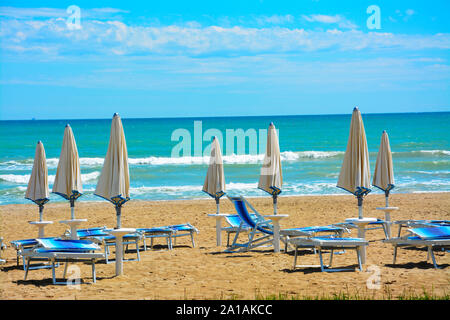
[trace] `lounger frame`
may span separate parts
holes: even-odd
[[[101,253],[87,252],[34,252],[30,250],[23,253],[23,255],[26,260],[26,264],[24,280],[26,280],[30,266],[31,261],[46,261],[50,262],[52,270],[52,283],[56,285],[57,284],[67,285],[69,283],[66,281],[61,282],[56,280],[56,270],[55,272],[56,263],[63,262],[65,263],[65,266],[63,276],[65,280],[67,269],[69,262],[86,262],[91,263],[92,267],[92,275],[93,283],[97,282],[96,281],[96,276],[95,263],[97,260],[105,258],[105,254]]]
[[[360,247],[369,245],[367,241],[363,239],[355,238],[347,239],[320,238],[295,238],[290,241],[295,247],[293,270],[300,268],[320,268],[322,272],[331,272],[354,271],[354,268],[331,268],[334,250],[338,249],[343,250],[355,250],[357,255],[357,261],[360,271],[362,271],[362,266],[360,252]],[[320,265],[297,265],[298,249],[301,248],[313,248],[318,251],[319,257]],[[325,266],[323,259],[323,250],[330,250],[330,257],[329,264]]]

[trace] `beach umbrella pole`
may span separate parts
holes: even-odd
[[[71,219],[74,220],[75,218],[74,211],[75,201],[74,199],[70,199],[71,216]]]
[[[385,204],[387,204],[384,206],[389,207],[389,191],[385,191],[385,202],[386,200]]]
[[[216,198],[215,201],[216,199],[216,214],[219,214],[220,212],[220,206],[219,201],[220,203],[220,198]]]
[[[363,217],[363,212],[362,208],[363,202],[363,197],[362,195],[358,195],[357,197],[358,201],[358,207],[359,219],[362,219]]]
[[[274,193],[273,198],[274,213],[276,216],[277,212],[277,195],[275,194]]]
[[[39,221],[42,222],[43,220],[43,215],[44,205],[40,204],[39,207]]]
[[[120,229],[121,227],[121,207],[120,205],[116,205],[116,209],[117,223],[117,227],[115,228]]]

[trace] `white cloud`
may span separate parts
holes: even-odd
[[[16,7],[0,6],[0,16],[17,19],[27,19],[34,18],[32,19],[58,18],[62,18],[66,19],[69,15],[67,12],[67,8],[22,8]],[[125,10],[114,8],[91,8],[90,9],[80,8],[82,19],[104,19],[113,17],[117,18],[121,14],[129,13],[130,12]]]
[[[370,50],[383,50],[390,49],[415,51],[425,49],[450,49],[450,34],[418,35],[397,34],[377,32],[367,32],[351,29],[337,28],[339,23],[344,23],[345,19],[339,16],[312,15],[305,18],[314,21],[321,21],[331,28],[325,31],[314,29],[310,30],[266,25],[259,27],[232,26],[228,27],[214,25],[204,26],[195,21],[180,25],[132,26],[118,20],[82,20],[82,30],[68,30],[65,19],[52,17],[44,20],[24,19],[0,19],[0,39],[3,49],[3,54],[18,52],[30,52],[37,53],[42,47],[42,54],[59,56],[96,55],[169,55],[254,55],[270,53],[293,53],[323,50],[347,51]]]
[[[311,22],[331,23],[336,23],[340,21],[341,19],[339,15],[332,16],[328,15],[317,14],[313,14],[308,16],[307,15],[303,15],[303,18],[308,21]]]
[[[274,24],[278,25],[282,24],[291,23],[295,20],[293,16],[289,14],[285,14],[287,15],[279,15],[263,16],[259,16],[255,18],[256,22],[261,25],[268,24]]]
[[[302,18],[307,21],[310,22],[322,23],[327,24],[337,24],[340,28],[349,29],[356,29],[357,27],[356,25],[344,17],[340,15],[330,15],[316,14],[312,14],[310,15],[303,15]]]

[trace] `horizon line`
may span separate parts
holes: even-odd
[[[325,116],[336,115],[334,116],[343,115],[350,115],[353,113],[349,112],[350,113],[337,113],[315,114],[305,114],[267,115],[232,115],[210,116],[189,116],[167,117],[164,116],[160,117],[130,117],[120,118],[128,120],[151,119],[188,119],[211,118],[235,118],[242,117],[240,118],[251,117],[288,117],[311,116]],[[113,118],[70,118],[42,119],[38,119],[34,118],[28,119],[0,119],[0,122],[13,121],[64,121],[71,120],[69,121],[90,120],[110,120]],[[443,113],[450,113],[450,109],[449,111],[428,111],[406,112],[361,112],[362,115],[377,115],[400,114],[420,114]]]

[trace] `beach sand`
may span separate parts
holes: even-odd
[[[124,262],[124,276],[115,277],[115,264],[96,263],[97,284],[82,283],[79,287],[51,284],[51,269],[31,270],[25,282],[22,266],[17,268],[15,251],[8,242],[12,240],[36,237],[38,228],[27,223],[38,218],[38,207],[34,205],[0,205],[0,234],[9,247],[2,253],[8,262],[0,267],[0,299],[218,299],[256,299],[281,295],[288,298],[329,298],[336,294],[357,298],[394,299],[411,294],[421,295],[424,291],[431,295],[441,296],[450,294],[450,255],[436,252],[437,262],[444,268],[436,270],[428,259],[426,250],[399,249],[396,265],[392,265],[393,247],[378,240],[385,238],[382,229],[367,231],[366,235],[371,244],[367,249],[367,262],[363,271],[331,273],[323,273],[318,269],[292,269],[294,257],[292,253],[275,253],[269,248],[260,248],[254,251],[242,253],[224,253],[225,247],[216,247],[215,219],[206,215],[215,212],[215,201],[210,200],[169,201],[130,201],[122,208],[122,227],[151,227],[190,222],[200,230],[195,236],[196,247],[192,248],[189,236],[179,238],[173,250],[167,250],[164,239],[156,240],[154,249],[141,252],[141,262]],[[344,196],[316,196],[280,197],[278,203],[278,213],[290,215],[281,221],[281,228],[331,224],[343,221],[347,218],[357,217],[357,201],[352,195]],[[450,219],[450,193],[397,194],[393,193],[390,198],[390,204],[400,208],[391,215],[393,220],[410,219]],[[76,205],[76,217],[89,219],[80,227],[115,226],[116,218],[113,205],[105,201],[97,202],[78,201]],[[70,218],[69,203],[49,203],[45,206],[44,219],[55,223],[45,228],[46,236],[59,236],[68,228],[58,221]],[[383,218],[385,213],[374,208],[384,206],[384,194],[371,194],[364,200],[364,216]],[[352,250],[334,257],[333,266],[356,266],[356,253]],[[270,197],[248,199],[261,214],[272,214],[272,202]],[[298,263],[318,264],[318,256],[302,250]],[[91,266],[78,263],[83,281],[91,282]],[[234,213],[231,202],[225,198],[221,201],[221,213]],[[366,286],[379,274],[381,283],[379,289],[370,289]],[[61,276],[64,268],[59,266],[56,276]],[[357,232],[354,228],[349,236],[357,237]],[[128,253],[126,257],[134,257],[135,253]],[[392,234],[397,235],[397,225]],[[223,244],[227,242],[223,232]]]

